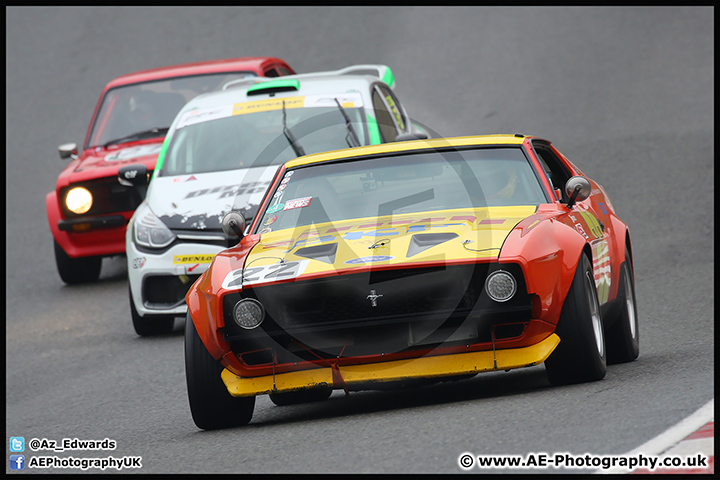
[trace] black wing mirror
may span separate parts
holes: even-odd
[[[238,237],[238,239],[242,239],[244,235],[245,225],[246,227],[246,221],[243,215],[237,212],[233,212],[231,211],[224,216],[222,220],[222,229],[228,236],[233,237]]]
[[[568,208],[572,208],[575,203],[587,199],[591,193],[591,185],[588,179],[582,176],[573,176],[565,183],[565,191],[569,198],[567,205]]]
[[[150,173],[146,165],[142,164],[134,164],[120,167],[118,171],[118,179],[119,183],[125,186],[134,187],[137,189],[143,199],[145,198],[150,180]]]

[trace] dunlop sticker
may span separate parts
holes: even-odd
[[[302,108],[304,105],[305,96],[298,96],[296,97],[290,97],[241,103],[234,104],[232,114],[237,115],[276,110],[281,110],[283,107],[283,103],[285,109]]]
[[[177,255],[173,257],[173,264],[177,265],[186,264],[211,263],[215,255],[213,254],[205,254],[203,255]]]

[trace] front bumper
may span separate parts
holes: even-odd
[[[121,215],[108,215],[110,216],[98,217],[93,217],[69,219],[62,219],[58,221],[58,227],[60,231],[77,232],[86,232],[103,228],[123,227],[127,224],[127,220]]]
[[[73,219],[66,219],[62,218],[55,191],[46,195],[46,207],[49,226],[54,239],[70,258],[76,258],[96,256],[108,256],[121,254],[125,252],[125,246],[126,226],[133,212],[129,211],[117,213],[110,215],[103,215],[80,217]]]
[[[160,254],[151,254],[138,250],[131,240],[126,243],[130,290],[136,310],[140,316],[156,315],[185,316],[187,309],[184,298],[187,291],[195,280],[206,271],[215,255],[224,248],[218,246],[189,243],[180,243]]]
[[[554,333],[543,340],[531,346],[510,349],[431,356],[368,364],[342,365],[337,362],[331,366],[257,377],[239,377],[227,369],[223,370],[221,377],[231,395],[241,397],[291,391],[322,386],[330,386],[334,388],[350,390],[372,389],[374,384],[386,382],[459,376],[490,371],[505,370],[533,366],[544,362],[560,342],[560,338]]]

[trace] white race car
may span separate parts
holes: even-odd
[[[147,195],[128,224],[126,239],[131,313],[135,331],[142,336],[168,332],[173,328],[174,318],[186,315],[185,295],[192,284],[208,267],[216,254],[237,242],[222,232],[221,220],[230,210],[240,212],[248,219],[252,218],[279,165],[302,155],[408,139],[429,137],[427,132],[411,121],[392,89],[395,83],[391,69],[383,65],[357,65],[335,71],[285,76],[280,78],[251,78],[228,82],[222,90],[195,97],[179,112],[169,130],[152,178],[143,165],[127,165],[118,172],[120,183],[133,185],[142,190],[147,187]]]

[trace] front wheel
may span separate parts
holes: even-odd
[[[636,299],[635,295],[633,271],[629,265],[630,257],[626,251],[625,260],[621,265],[620,282],[616,303],[620,306],[619,315],[607,330],[608,363],[623,363],[633,361],[639,356],[639,330]]]
[[[574,278],[562,309],[556,332],[560,339],[559,345],[545,362],[547,377],[551,384],[557,385],[595,381],[604,378],[606,371],[606,357],[604,333],[591,262],[586,255],[582,254],[575,273]]]
[[[174,326],[174,317],[158,318],[147,318],[140,315],[135,306],[131,291],[129,288],[129,299],[132,322],[134,329],[139,336],[151,336],[165,334],[171,332]]]
[[[249,423],[253,414],[255,402],[255,397],[233,397],[227,390],[220,376],[223,369],[222,364],[210,355],[198,334],[189,312],[186,317],[185,330],[185,362],[188,397],[192,417],[197,427],[206,430],[218,429],[245,425]]]
[[[74,258],[70,257],[56,241],[54,241],[54,250],[57,270],[62,280],[68,285],[95,282],[99,277],[101,267],[102,257],[98,256]]]

